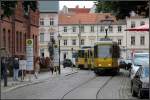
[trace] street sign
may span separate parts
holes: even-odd
[[[26,66],[27,64],[26,69],[30,71],[31,70],[33,70],[33,39],[27,39],[26,42],[26,53],[27,59],[27,63]]]
[[[22,70],[26,70],[26,63],[27,65],[26,60],[19,60],[19,69]]]

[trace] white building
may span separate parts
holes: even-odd
[[[53,39],[56,41],[57,40],[58,30],[58,15],[59,5],[59,1],[39,1],[40,18],[39,21],[40,22],[39,25],[40,25],[39,30],[39,39],[40,43],[39,47],[40,49],[40,53],[39,51],[40,56],[49,57],[48,43]]]
[[[133,51],[134,52],[149,52],[149,31],[127,31],[127,58],[130,58]],[[140,16],[136,16],[135,14],[129,18],[126,18],[127,25],[127,29],[128,29],[140,26],[145,24],[149,24],[149,18],[145,18]]]
[[[108,37],[112,38],[114,42],[115,41],[118,42],[121,48],[121,49],[126,47],[126,38],[123,37],[126,37],[126,31],[124,31],[126,28],[126,21],[116,21],[115,17],[113,16],[109,13],[102,13],[104,14],[96,13],[79,13],[77,14],[59,14],[59,33],[62,37],[61,42],[61,61],[63,60],[65,55],[66,55],[66,58],[72,59],[72,52],[74,53],[78,48],[79,50],[79,32],[81,35],[80,39],[81,41],[81,46],[90,46],[95,44],[93,43],[99,39],[99,38],[103,38],[105,36],[106,32],[105,33],[105,28],[109,26],[108,35]],[[121,56],[125,57],[126,55],[126,54],[123,50],[121,53]],[[80,27],[80,33],[79,30],[79,25]],[[72,50],[73,47],[73,52]]]

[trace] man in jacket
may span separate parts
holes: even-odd
[[[14,81],[18,81],[18,77],[19,69],[19,63],[18,58],[15,58],[14,62],[13,63],[13,79]]]

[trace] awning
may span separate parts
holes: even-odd
[[[149,24],[145,24],[145,25],[140,26],[128,29],[124,30],[127,31],[149,31]]]

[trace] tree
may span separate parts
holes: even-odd
[[[14,10],[18,2],[19,1],[1,1],[1,9],[3,10],[3,14],[1,14],[1,18],[6,17],[8,17],[14,14]],[[32,9],[30,10],[36,11],[37,7],[37,2],[35,1],[23,1],[23,4],[22,2],[24,9],[25,10],[23,11],[28,12],[28,6]]]
[[[96,11],[97,13],[102,12],[107,13],[111,13],[115,15],[117,19],[123,19],[127,16],[130,16],[130,12],[133,11],[135,11],[137,14],[147,17],[149,16],[149,10],[148,3],[150,2],[146,1],[98,1],[96,2],[95,3],[96,7]]]

